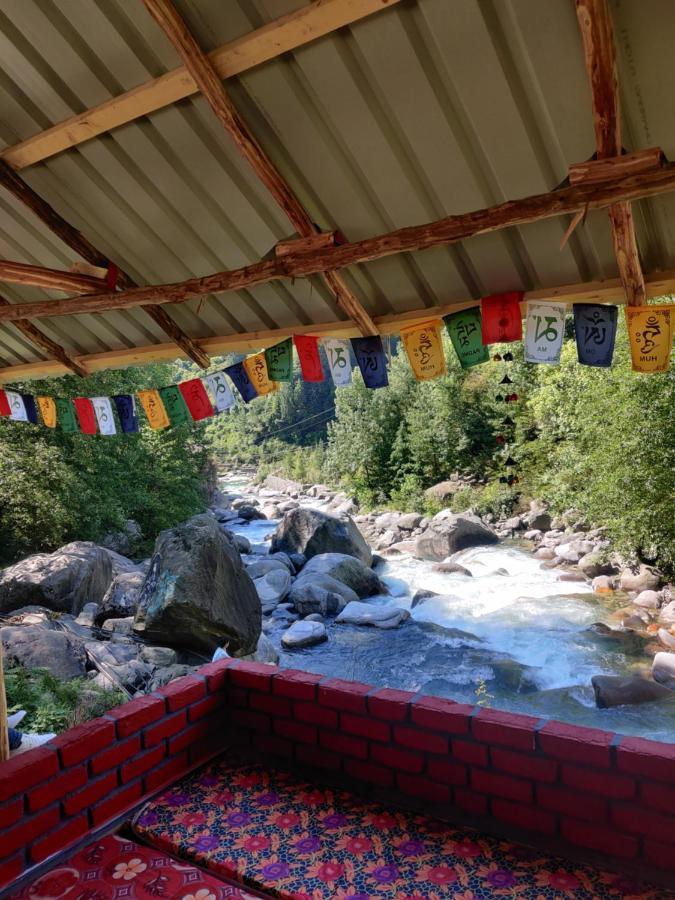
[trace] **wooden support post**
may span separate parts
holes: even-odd
[[[232,103],[222,81],[208,56],[203,52],[170,0],[144,0],[145,5],[181,57],[187,69],[220,122],[232,138],[243,157],[249,164],[302,238],[316,235],[317,230],[311,218],[258,142]],[[370,316],[348,286],[341,273],[334,271],[324,271],[323,277],[338,303],[348,316],[354,320],[364,335],[377,335],[377,330]]]
[[[36,326],[27,319],[20,319],[13,322],[14,326],[30,341],[58,361],[69,370],[81,377],[86,377],[89,373],[84,365],[71,357],[63,348],[46,335]],[[5,298],[0,295],[0,306],[9,306],[13,305]]]

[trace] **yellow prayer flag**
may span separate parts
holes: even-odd
[[[264,351],[255,355],[248,357],[244,360],[244,368],[251,382],[260,396],[268,394],[278,389],[278,384],[270,379],[268,373],[266,360]]]
[[[54,399],[50,397],[39,396],[36,398],[44,425],[49,428],[55,428],[57,423],[57,418],[56,405]]]
[[[142,405],[151,428],[157,430],[165,428],[171,424],[158,390],[144,390],[138,392],[138,397],[141,404]]]
[[[646,373],[664,372],[668,370],[672,343],[672,314],[675,306],[661,305],[652,306],[624,307],[630,343],[633,371]]]
[[[441,336],[441,320],[436,319],[402,329],[400,333],[409,361],[416,379],[420,381],[432,379],[445,375],[447,371]]]

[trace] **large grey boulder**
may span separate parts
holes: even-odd
[[[283,551],[289,554],[302,553],[308,559],[322,553],[341,553],[357,558],[366,566],[370,566],[372,558],[371,550],[355,524],[350,517],[339,518],[315,509],[300,508],[288,512],[279,524],[272,538],[271,552]]]
[[[527,515],[525,521],[527,525],[530,529],[535,529],[543,532],[545,531],[549,531],[551,527],[551,516],[546,510],[539,508],[534,508]]]
[[[607,576],[615,574],[617,570],[606,558],[606,555],[597,551],[590,551],[582,556],[579,560],[577,564],[579,568],[587,578],[593,579],[599,576]]]
[[[367,597],[381,593],[387,593],[386,587],[380,580],[373,570],[354,557],[340,553],[322,553],[311,558],[304,567],[297,580],[302,584],[321,576],[328,576],[346,585],[361,598]]]
[[[327,634],[325,626],[321,623],[314,621],[302,620],[294,622],[286,632],[282,636],[281,641],[284,647],[291,649],[315,645],[323,642],[327,640]]]
[[[122,618],[135,615],[138,604],[138,597],[146,576],[142,571],[136,571],[121,574],[115,577],[105,594],[99,608],[97,619],[99,623],[107,619]]]
[[[672,652],[660,651],[654,657],[652,665],[652,675],[655,681],[675,691],[675,653]]]
[[[273,475],[268,475],[265,479],[264,484],[265,488],[277,492],[287,494],[298,493],[302,493],[302,486],[300,483]]]
[[[633,591],[638,592],[649,590],[658,590],[662,581],[660,573],[651,566],[640,564],[640,565],[624,569],[621,573],[620,578],[620,588],[625,591]]]
[[[2,642],[6,664],[17,664],[27,668],[46,668],[56,677],[62,680],[67,680],[85,674],[86,656],[83,644],[64,631],[38,625],[5,626],[0,629],[0,638]]]
[[[289,593],[291,586],[291,575],[287,568],[282,564],[280,568],[272,569],[260,577],[255,579],[253,583],[261,603],[263,615],[271,613],[276,607]]]
[[[483,523],[480,518],[470,513],[455,514],[444,511],[433,518],[429,525],[416,541],[416,555],[420,558],[440,562],[460,550],[470,547],[498,543],[498,536]]]
[[[410,612],[406,609],[397,607],[392,604],[376,605],[356,601],[348,604],[336,619],[336,623],[371,626],[383,629],[390,629],[395,628],[410,617]]]
[[[107,534],[101,541],[101,545],[105,548],[120,554],[128,554],[132,552],[142,540],[143,536],[141,528],[138,522],[132,519],[128,519],[121,530]]]
[[[199,515],[172,529],[162,532],[157,539],[151,565],[139,595],[134,632],[161,645],[181,646],[211,653],[219,646],[229,643],[231,655],[239,655],[254,652],[261,630],[261,604],[253,584],[232,541],[209,515]]]
[[[87,602],[100,602],[112,580],[112,564],[107,551],[91,542],[73,542],[50,554],[35,554],[3,570],[0,574],[0,613],[9,612],[26,605],[37,604],[56,611],[78,614]]]
[[[335,616],[349,603],[359,599],[357,594],[345,584],[327,575],[323,575],[304,580],[300,577],[294,582],[288,597],[299,614],[305,616],[312,614],[319,614],[323,616]]]
[[[424,493],[427,498],[440,502],[444,502],[451,498],[456,493],[465,486],[462,482],[451,480],[447,480],[438,483],[426,489]]]
[[[595,694],[596,705],[600,708],[608,708],[625,705],[634,705],[653,701],[668,696],[672,698],[672,691],[660,684],[636,675],[627,676],[593,676],[592,683]]]

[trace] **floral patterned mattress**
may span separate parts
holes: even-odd
[[[481,900],[502,897],[524,900],[600,900],[620,898],[662,900],[669,892],[641,887],[614,873],[597,871],[536,850],[447,825],[419,815],[388,809],[343,791],[317,787],[282,771],[270,771],[258,765],[237,765],[223,759],[179,782],[147,805],[135,818],[135,834],[152,845],[283,900],[392,900]]]
[[[161,897],[168,900],[257,900],[254,896],[235,886],[223,883],[220,879],[188,864],[179,862],[158,851],[111,834],[86,847],[66,862],[44,874],[34,882],[11,896],[10,900],[105,900],[156,900]]]

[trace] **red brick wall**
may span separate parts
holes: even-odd
[[[268,666],[224,660],[58,737],[52,744],[19,756],[0,767],[0,886],[139,804],[145,796],[178,777],[233,739],[295,766],[310,767],[353,782],[355,788],[387,792],[388,797],[453,818],[466,817],[523,835],[600,854],[615,863],[650,870],[675,871],[675,746],[432,698]]]

